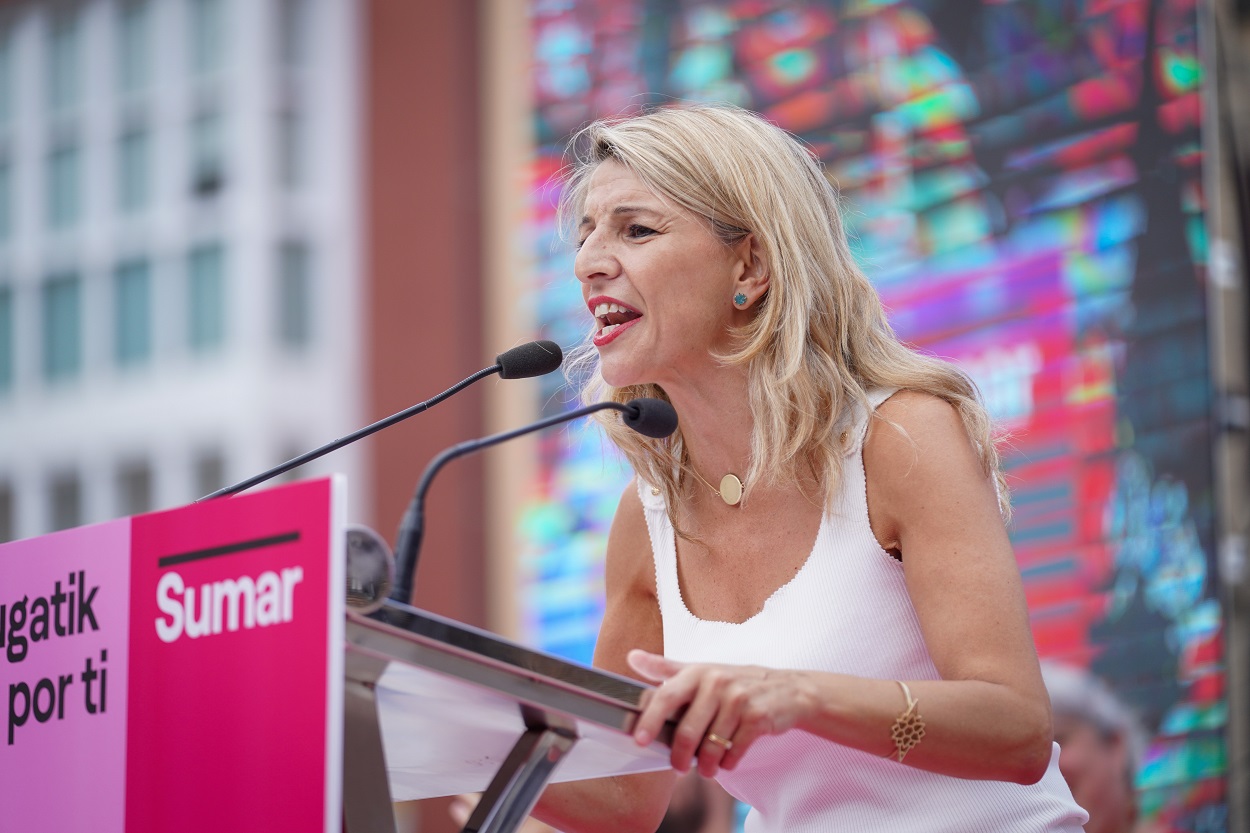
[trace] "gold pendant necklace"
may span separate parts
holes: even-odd
[[[697,479],[705,485],[728,505],[735,506],[740,502],[743,494],[743,484],[737,476],[731,473],[726,474],[721,480],[719,491],[704,479],[691,467],[691,471]]]

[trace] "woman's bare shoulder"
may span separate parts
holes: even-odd
[[[605,582],[610,596],[615,594],[618,600],[645,598],[655,599],[656,594],[655,573],[649,532],[644,509],[638,490],[638,481],[633,478],[623,491],[610,529],[605,556]]]
[[[956,428],[960,433],[964,433],[961,420],[955,406],[946,400],[934,394],[914,389],[900,389],[884,401],[875,411],[876,423],[883,421],[894,423],[910,432],[927,428]]]
[[[955,406],[934,394],[908,389],[896,393],[879,406],[870,424],[863,451],[864,465],[869,479],[881,497],[891,497],[903,502],[896,508],[903,509],[917,499],[931,497],[930,490],[936,488],[949,490],[955,482],[976,483],[977,492],[990,483],[976,449]]]
[[[595,653],[595,665],[630,676],[637,676],[625,660],[629,649],[639,647],[654,651],[662,651],[662,629],[653,561],[644,511],[635,481],[631,481],[622,494],[609,536],[605,559],[605,609]]]
[[[639,481],[633,477],[624,488],[613,519],[609,535],[608,550],[609,555],[615,555],[615,549],[627,554],[635,554],[636,543],[649,541],[644,509],[639,493]]]

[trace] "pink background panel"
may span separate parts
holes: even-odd
[[[26,659],[12,663],[0,652],[0,708],[4,708],[0,748],[1,828],[31,832],[85,830],[103,833],[123,832],[129,610],[129,518],[0,545],[0,605],[6,605],[6,644],[9,637],[8,615],[15,600],[51,595],[58,580],[67,592],[69,573],[82,570],[89,595],[93,586],[100,586],[91,604],[99,630],[84,620],[85,631],[28,644]],[[65,689],[64,717],[38,724],[32,711],[25,725],[16,728],[13,745],[8,744],[10,687],[25,682],[33,692],[39,679],[73,673],[74,679]],[[98,670],[101,650],[107,651],[105,709],[90,715],[85,706],[85,687],[81,677],[88,656]],[[99,705],[100,677],[92,686]],[[31,622],[29,614],[23,632],[29,637]],[[69,609],[62,605],[62,624]]]
[[[126,819],[130,830],[178,830],[182,833],[326,830],[328,622],[330,527],[330,481],[323,479],[135,518],[131,634],[132,663]],[[161,575],[174,570],[199,594],[204,584],[301,566],[304,580],[295,587],[293,621],[166,643],[157,637],[156,619],[167,621],[157,606],[156,591]],[[294,533],[298,540],[212,556],[162,568],[158,561],[168,556]]]

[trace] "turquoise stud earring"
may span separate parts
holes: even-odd
[[[735,295],[733,301],[736,307],[742,307],[746,304],[748,300],[747,296],[743,293],[740,292]]]

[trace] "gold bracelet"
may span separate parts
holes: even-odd
[[[925,732],[925,724],[923,718],[917,711],[918,701],[913,698],[907,685],[901,681],[896,681],[901,688],[906,699],[906,710],[897,717],[892,726],[891,734],[896,750],[886,755],[887,758],[897,754],[897,761],[902,762],[906,754],[923,739]]]

